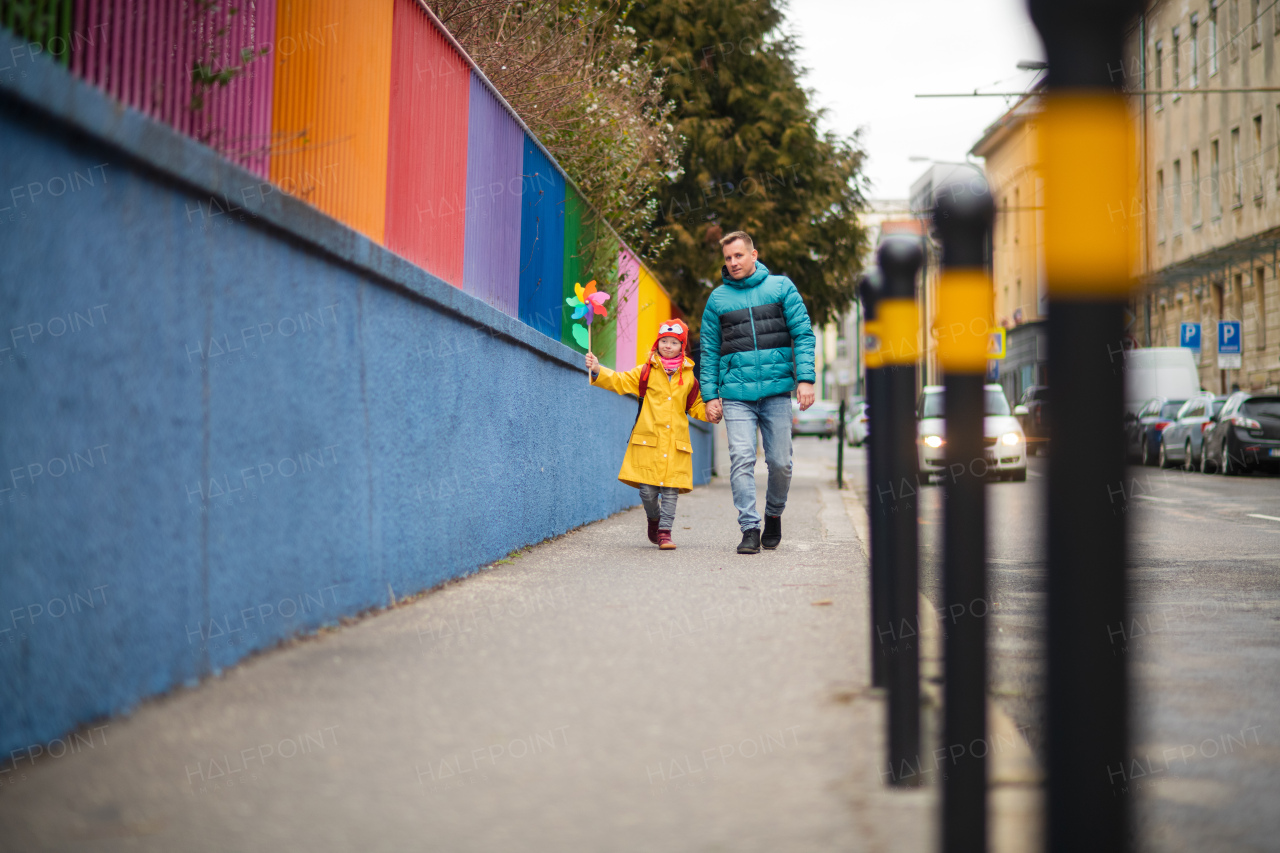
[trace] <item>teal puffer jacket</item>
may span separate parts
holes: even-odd
[[[815,379],[814,354],[815,338],[805,306],[794,284],[785,276],[772,275],[764,264],[757,262],[755,272],[740,281],[733,280],[722,268],[722,285],[715,289],[706,304],[701,325],[701,390],[705,401],[716,399],[754,401],[773,395],[791,393],[798,382],[814,383]]]

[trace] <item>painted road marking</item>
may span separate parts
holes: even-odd
[[[1182,502],[1177,499],[1162,498],[1145,495],[1135,495],[1134,498],[1139,499],[1174,504],[1178,504]]]
[[[1273,516],[1254,513],[1248,513],[1247,516],[1250,517],[1274,521],[1280,522],[1280,517]]]
[[[1044,475],[1038,472],[1029,470],[1027,472],[1027,476],[1034,478],[1042,478]]]

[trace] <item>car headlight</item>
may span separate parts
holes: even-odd
[[[943,440],[940,436],[932,435],[924,437],[924,443],[928,446],[935,449],[940,447],[944,444]]]
[[[1010,432],[1003,435],[1002,440],[1003,444],[1010,446],[1017,445],[1021,439],[1017,433]]]

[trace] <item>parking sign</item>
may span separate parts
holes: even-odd
[[[1201,349],[1201,327],[1199,323],[1182,322],[1181,326],[1180,335],[1180,346],[1197,350]]]
[[[1218,369],[1238,368],[1242,367],[1242,330],[1240,321],[1223,321],[1218,323]]]

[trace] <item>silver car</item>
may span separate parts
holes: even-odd
[[[1025,435],[1017,419],[1013,417],[1002,387],[997,384],[984,385],[984,456],[969,463],[969,473],[979,476],[991,476],[1021,482],[1027,478],[1027,448]],[[918,430],[917,442],[919,471],[923,482],[935,475],[948,473],[946,465],[944,390],[942,386],[925,386],[917,406]]]

